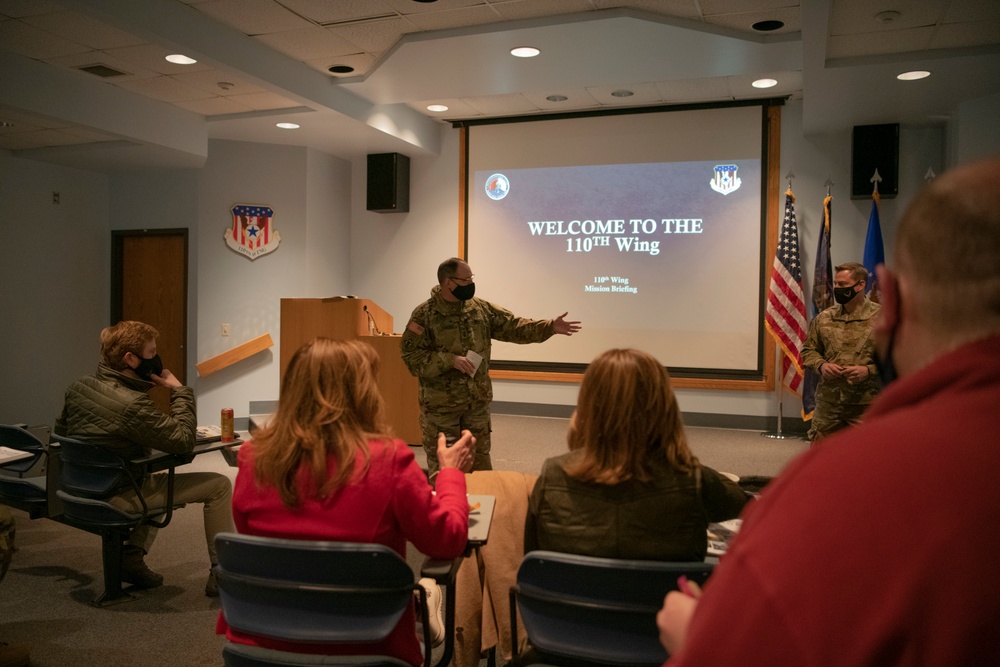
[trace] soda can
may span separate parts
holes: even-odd
[[[234,411],[230,408],[223,408],[221,412],[221,441],[225,443],[228,442],[233,442],[235,439],[234,424]]]

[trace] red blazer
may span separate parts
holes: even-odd
[[[401,440],[371,440],[369,465],[365,471],[360,455],[355,461],[355,477],[345,486],[324,499],[317,498],[306,471],[300,471],[301,506],[293,510],[284,506],[275,487],[259,487],[254,478],[254,454],[252,442],[245,443],[239,450],[239,470],[234,487],[233,518],[239,533],[294,539],[378,543],[388,546],[405,558],[406,542],[410,541],[420,552],[433,558],[450,559],[461,555],[467,543],[468,506],[464,473],[456,469],[444,469],[437,475],[436,496],[408,447]],[[417,665],[423,661],[415,630],[415,614],[412,606],[386,639],[374,645],[322,645],[280,641],[238,632],[228,627],[221,613],[217,623],[217,634],[225,634],[232,642],[305,653],[356,654],[380,653],[390,655]],[[336,471],[332,459],[329,465],[331,477]]]

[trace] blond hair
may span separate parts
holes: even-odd
[[[293,356],[284,375],[278,407],[273,420],[254,437],[255,479],[259,485],[276,487],[285,506],[293,508],[301,504],[304,494],[324,498],[348,483],[354,473],[356,458],[360,452],[366,469],[369,462],[368,440],[374,438],[388,438],[390,430],[385,421],[383,401],[377,385],[378,357],[373,347],[359,341],[339,341],[317,338],[301,347]],[[299,487],[299,474],[308,475],[310,482],[304,492]],[[328,476],[328,461],[331,457],[336,464],[333,478]]]
[[[895,254],[898,270],[913,283],[916,311],[922,323],[940,335],[957,341],[968,340],[1000,331],[1000,158],[995,157],[946,172],[933,181],[916,196],[899,223]]]
[[[577,407],[571,420],[568,436],[569,449],[581,451],[581,455],[566,466],[566,474],[577,479],[612,485],[632,479],[645,482],[652,479],[651,464],[657,457],[663,457],[678,471],[689,473],[699,464],[688,447],[679,409],[666,369],[651,355],[634,349],[612,349],[601,354],[591,362],[583,378]]]
[[[154,340],[159,336],[158,330],[150,325],[136,321],[121,321],[116,324],[103,329],[100,335],[101,350],[100,350],[101,364],[120,371],[128,367],[124,360],[124,355],[130,352],[141,358],[145,346],[150,340]]]

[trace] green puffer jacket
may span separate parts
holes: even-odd
[[[81,439],[108,448],[127,460],[148,456],[150,448],[177,455],[191,452],[195,443],[196,428],[195,399],[191,387],[183,386],[172,389],[169,415],[159,410],[147,394],[154,384],[99,364],[97,374],[76,380],[66,391],[63,410],[55,425],[56,434]]]

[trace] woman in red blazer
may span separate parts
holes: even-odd
[[[468,431],[450,448],[441,434],[437,451],[441,464],[435,493],[406,443],[389,436],[382,399],[376,384],[378,358],[373,348],[363,342],[316,339],[297,350],[286,369],[276,416],[254,438],[239,449],[239,468],[233,495],[233,517],[239,533],[293,539],[381,543],[405,557],[407,539],[423,554],[444,560],[460,556],[467,544],[468,506],[464,472],[473,465],[474,439]],[[284,642],[238,632],[228,627],[221,613],[216,630],[235,642],[300,653],[357,654],[382,653],[419,665],[423,661],[415,627],[415,615],[412,608],[384,641],[374,645],[321,645]]]

